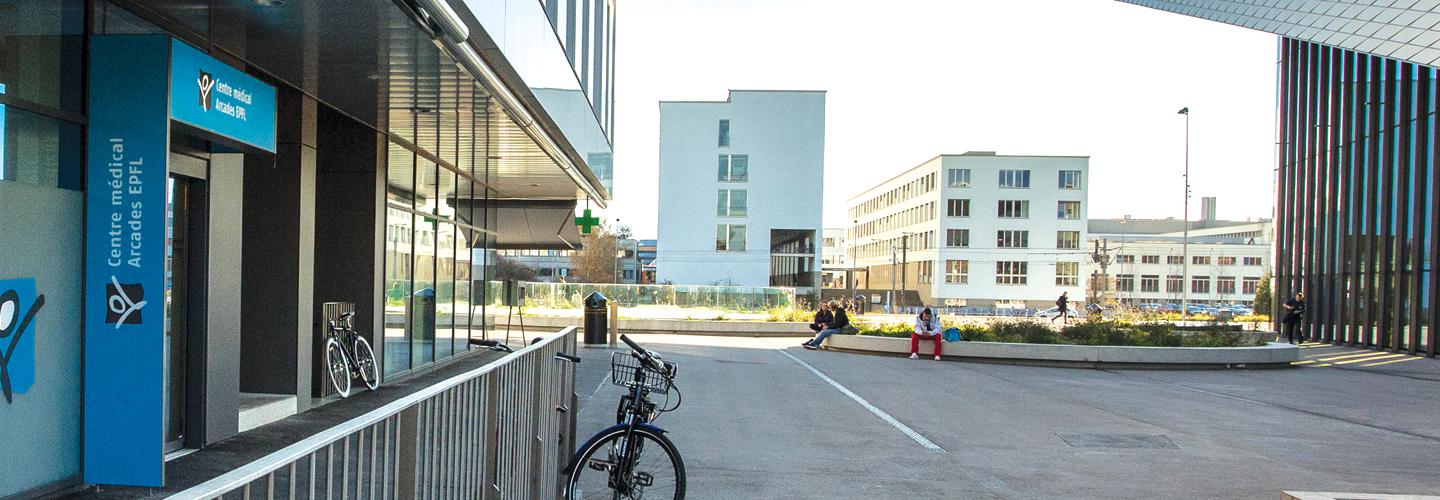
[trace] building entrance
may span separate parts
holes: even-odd
[[[205,251],[203,235],[206,231],[204,193],[209,164],[208,158],[173,151],[170,155],[170,173],[166,186],[166,214],[164,315],[165,403],[164,448],[166,453],[201,446],[203,441],[187,436],[187,420],[196,416],[204,408],[196,408],[190,393],[189,373],[196,371],[203,373],[203,356],[190,356],[194,345],[205,336],[205,322],[199,320],[207,283],[203,274]]]

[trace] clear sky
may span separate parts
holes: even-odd
[[[657,214],[658,100],[724,100],[728,89],[827,89],[824,222],[827,227],[844,227],[846,200],[865,189],[939,154],[977,150],[1011,154],[1090,155],[1089,217],[1180,217],[1183,207],[1184,117],[1175,113],[1183,106],[1191,109],[1192,218],[1198,218],[1200,196],[1217,196],[1220,218],[1270,217],[1273,197],[1277,36],[1108,0],[895,0],[883,2],[828,0],[624,0],[618,3],[615,151],[616,199],[606,214],[633,228],[636,238],[654,237]]]

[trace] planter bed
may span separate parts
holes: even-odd
[[[1236,368],[1289,367],[1290,363],[1299,359],[1299,349],[1294,345],[1277,343],[1248,347],[1151,347],[1036,344],[961,341],[943,343],[942,358],[1002,363],[1084,367],[1160,368]],[[910,343],[908,338],[850,335],[835,335],[826,340],[827,348],[843,351],[888,355],[908,356]],[[926,357],[933,356],[931,342],[921,341],[919,355]]]

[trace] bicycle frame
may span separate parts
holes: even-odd
[[[654,411],[655,404],[648,401],[649,390],[645,389],[640,381],[644,379],[644,363],[635,369],[633,378],[636,382],[631,388],[630,394],[621,400],[623,405],[628,400],[624,413],[624,420],[606,430],[624,426],[626,430],[623,440],[624,446],[617,470],[610,471],[612,486],[616,490],[628,495],[632,485],[628,482],[635,463],[634,457],[640,454],[639,441],[633,438],[636,429],[642,426],[659,433],[665,433],[665,430],[651,423],[652,415],[659,416]]]

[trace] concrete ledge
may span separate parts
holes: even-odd
[[[808,328],[808,323],[788,322],[714,320],[622,319],[620,321],[620,329],[622,333],[651,333],[751,337],[792,337],[813,336],[814,332]],[[543,328],[559,328],[571,326],[583,327],[583,317],[526,316],[523,320],[526,327]],[[510,319],[515,329],[520,325],[519,317]],[[503,315],[498,318],[497,327],[504,328]]]
[[[1282,500],[1440,500],[1440,496],[1422,495],[1376,494],[1354,493],[1322,492],[1297,492],[1287,491],[1282,493]]]
[[[1091,367],[1109,366],[1174,368],[1287,367],[1299,358],[1299,348],[1293,345],[1278,343],[1252,347],[1148,347],[1002,343],[994,342],[962,342],[942,342],[942,357],[991,362]],[[836,350],[889,355],[909,355],[909,338],[850,335],[834,335],[827,340],[827,346]],[[932,356],[933,342],[921,341],[919,352],[922,356]]]

